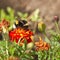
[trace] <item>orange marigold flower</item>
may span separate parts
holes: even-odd
[[[1,23],[2,23],[2,25],[6,27],[6,28],[10,26],[10,25],[9,21],[8,21],[4,19],[3,19]]]
[[[35,46],[37,51],[42,50],[48,50],[50,46],[49,44],[44,41],[40,38],[40,41],[39,42],[35,42]]]
[[[9,21],[8,21],[4,19],[0,22],[0,32],[2,32],[2,26],[5,26],[3,27],[8,28],[10,25]]]

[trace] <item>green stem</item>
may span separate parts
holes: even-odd
[[[55,22],[57,33],[60,33],[59,31],[59,27],[57,22]]]
[[[54,60],[54,51],[52,55],[52,60]]]
[[[8,60],[9,55],[8,52],[8,41],[6,39],[6,48],[7,60]]]
[[[8,60],[9,55],[8,50],[8,39],[9,41],[8,31],[5,32],[7,33],[3,33],[3,37],[6,42],[6,60]]]
[[[49,52],[48,59],[49,60],[51,59],[51,55],[50,52],[51,52],[49,48],[48,54]]]
[[[33,31],[35,35],[38,25],[38,22],[35,22],[34,31]]]

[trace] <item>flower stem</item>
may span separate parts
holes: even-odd
[[[57,33],[60,33],[59,31],[59,27],[57,22],[55,20],[55,22]]]
[[[6,48],[7,60],[8,60],[8,55],[9,57],[8,50],[8,41],[6,39]]]

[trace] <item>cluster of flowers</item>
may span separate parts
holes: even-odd
[[[41,51],[45,50],[48,50],[50,47],[51,46],[40,38],[40,41],[39,42],[35,42],[36,51],[43,50]]]
[[[9,32],[9,36],[11,41],[13,42],[13,41],[16,41],[17,44],[20,38],[22,38],[22,40],[19,42],[24,43],[24,40],[26,39],[28,44],[29,43],[32,42],[31,36],[34,34],[30,30],[25,30],[21,28],[17,28]],[[24,39],[25,38],[25,39]]]
[[[28,43],[33,42],[32,38],[31,38],[33,36],[33,33],[29,29],[24,29],[19,27],[19,28],[16,28],[10,31],[9,32],[10,41],[14,42],[15,40],[17,44],[19,41],[20,40],[20,46],[22,46],[24,44],[25,38],[27,42],[27,45]],[[41,39],[40,37],[40,41],[37,42],[35,42],[35,47],[37,47],[35,48],[38,52],[39,50],[48,50],[50,48],[50,45]],[[8,28],[9,27],[10,23],[7,21],[5,19],[1,21],[1,23],[0,23],[0,31],[2,31],[2,26],[4,26],[5,28]],[[21,39],[21,40],[20,39]]]

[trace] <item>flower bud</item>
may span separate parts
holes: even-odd
[[[32,49],[34,45],[34,44],[35,43],[31,42],[27,44],[27,49]]]
[[[41,32],[45,32],[46,25],[42,22],[39,22],[38,25],[38,30]]]
[[[59,17],[58,16],[54,16],[54,19],[57,23],[59,21]]]

